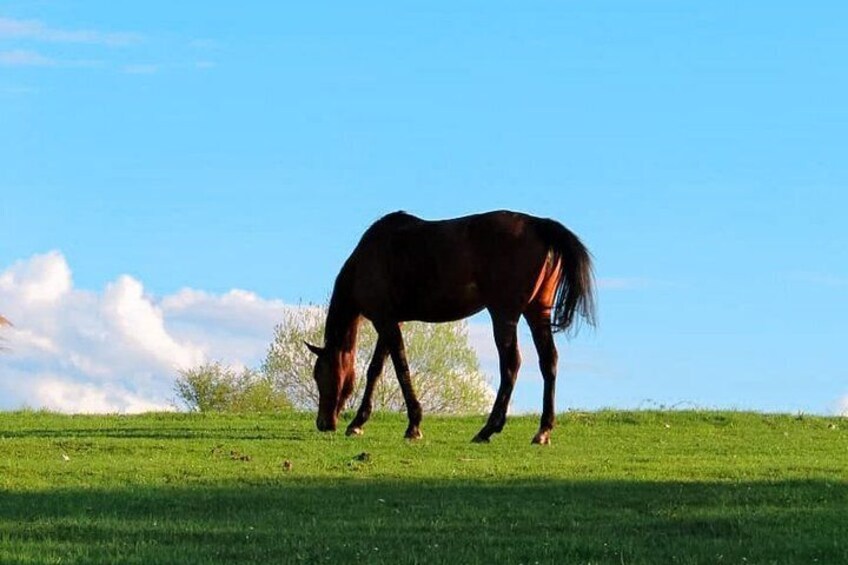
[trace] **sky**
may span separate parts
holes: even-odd
[[[76,2],[11,0],[0,5],[0,312],[16,325],[3,330],[6,350],[0,357],[0,410],[25,406],[74,412],[163,410],[174,405],[173,380],[177,369],[213,359],[247,367],[259,364],[285,307],[327,300],[338,270],[368,224],[399,208],[431,220],[502,208],[555,218],[577,232],[594,254],[600,325],[569,340],[561,336],[557,409],[680,407],[848,415],[848,369],[844,341],[848,307],[848,140],[847,5],[842,2],[486,2],[340,3]],[[520,330],[524,361],[513,400],[514,411],[541,411],[541,380],[526,328]],[[484,369],[494,378],[498,370],[487,317],[473,317],[470,334]]]

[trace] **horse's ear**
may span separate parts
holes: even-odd
[[[324,349],[320,347],[313,345],[308,342],[304,342],[307,347],[311,352],[317,356],[321,356],[324,351]]]

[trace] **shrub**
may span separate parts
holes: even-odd
[[[247,369],[239,371],[216,362],[202,365],[191,369],[181,370],[175,385],[177,395],[189,410],[201,412],[235,412],[240,413],[273,412],[292,407],[283,391],[276,388],[273,381],[258,371]]]

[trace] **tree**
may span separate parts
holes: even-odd
[[[202,365],[198,367],[181,371],[175,385],[176,393],[190,411],[207,412],[274,412],[292,407],[283,391],[276,389],[273,382],[264,375],[254,370],[246,369],[239,371],[216,362]]]
[[[493,397],[492,391],[479,367],[475,352],[468,341],[468,327],[465,321],[440,324],[428,324],[413,322],[404,324],[404,339],[413,383],[423,409],[431,413],[484,413],[490,408]],[[274,338],[260,371],[273,381],[276,389],[283,391],[296,408],[314,410],[318,404],[318,392],[312,374],[315,359],[303,342],[323,343],[323,329],[327,307],[310,306],[290,309],[284,314],[283,320],[275,329]],[[364,320],[360,325],[357,343],[356,368],[357,380],[355,390],[344,409],[355,409],[361,399],[365,373],[376,343],[377,335],[371,324]],[[375,389],[373,403],[375,410],[400,411],[404,409],[404,402],[390,361],[388,361],[380,382]]]

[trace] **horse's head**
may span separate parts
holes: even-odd
[[[321,431],[335,431],[338,417],[352,391],[355,383],[354,367],[352,362],[344,353],[325,348],[321,348],[307,343],[307,347],[316,355],[316,360],[313,374],[319,393],[318,413],[316,420],[316,427]]]

